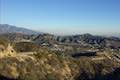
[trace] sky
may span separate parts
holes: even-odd
[[[67,34],[81,34],[85,33],[98,34],[113,34],[120,33],[120,0],[0,0],[0,24],[8,24],[26,28],[42,32],[46,32],[48,33],[64,35]]]

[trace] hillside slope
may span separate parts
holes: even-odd
[[[0,78],[4,80],[6,79],[19,80],[114,80],[119,80],[120,78],[119,69],[120,71],[120,62],[119,62],[115,59],[113,55],[106,55],[108,56],[103,55],[97,56],[100,57],[104,57],[104,58],[99,60],[97,57],[82,57],[77,59],[68,56],[60,55],[45,48],[39,48],[39,51],[35,52],[31,53],[33,54],[28,54],[24,52],[6,56],[0,58]],[[4,51],[3,54],[5,54]]]

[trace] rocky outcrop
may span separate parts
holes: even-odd
[[[8,45],[5,49],[4,45],[0,45],[0,58],[8,56],[14,56],[16,53],[12,46],[9,44]]]

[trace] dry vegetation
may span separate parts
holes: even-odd
[[[114,80],[119,80],[120,78],[120,63],[116,61],[114,61],[105,56],[104,55],[105,59],[103,60],[92,60],[92,57],[82,57],[75,59],[69,56],[61,55],[56,52],[51,51],[47,48],[39,47],[36,45],[32,43],[19,43],[15,44],[14,45],[14,49],[17,51],[16,55],[7,56],[0,58],[0,78],[3,79],[3,77],[6,78],[20,80]],[[26,51],[33,51],[37,53],[29,54],[25,54],[24,52],[28,52]],[[3,42],[1,41],[2,44],[6,45],[5,42]],[[23,53],[24,54],[20,54],[17,52],[23,52]],[[100,56],[102,56],[101,54]]]

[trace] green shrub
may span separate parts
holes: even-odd
[[[14,45],[14,49],[18,52],[26,52],[37,51],[39,48],[39,46],[31,42],[18,42],[20,43],[15,43]]]

